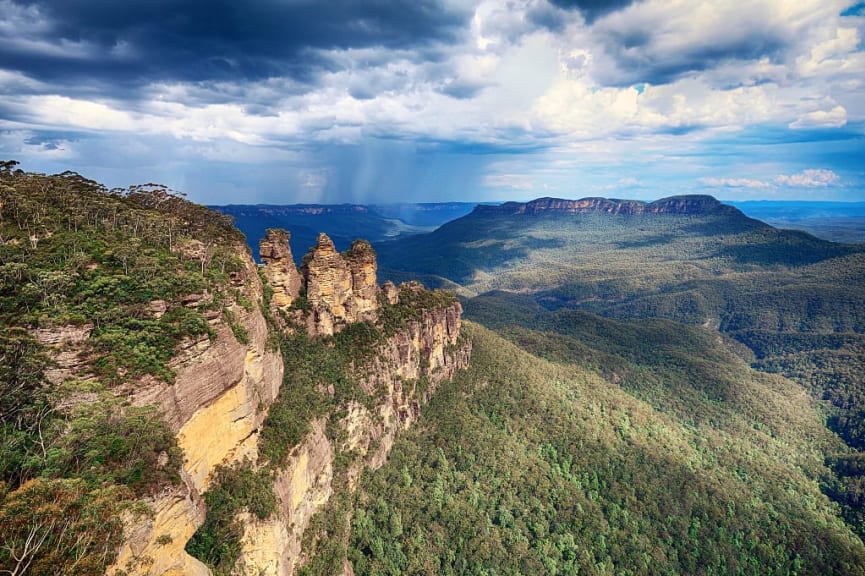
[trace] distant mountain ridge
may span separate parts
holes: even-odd
[[[291,244],[296,254],[304,254],[308,248],[315,246],[320,232],[326,232],[339,250],[347,249],[355,239],[364,238],[372,242],[379,242],[398,237],[428,232],[445,223],[468,214],[475,207],[474,203],[449,202],[437,204],[412,204],[406,203],[382,205],[338,204],[303,204],[281,205],[270,204],[211,206],[216,210],[232,217],[235,225],[246,236],[253,254],[257,255],[257,241],[266,234],[267,229],[285,229],[291,231]]]
[[[590,213],[627,214],[715,214],[723,212],[732,214],[740,211],[732,206],[726,205],[709,195],[683,195],[669,197],[650,202],[631,200],[609,199],[601,197],[590,197],[574,200],[546,197],[523,203],[517,202],[507,202],[498,206],[478,205],[473,214],[530,215],[558,213],[563,214],[586,214]]]
[[[350,204],[305,204],[277,205],[265,204],[247,205],[237,204],[239,205],[215,206],[213,208],[221,210],[234,214],[268,214],[287,215],[285,214],[306,215],[337,214],[370,213],[370,207],[364,205]]]

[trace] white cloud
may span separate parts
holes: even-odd
[[[797,187],[802,188],[827,187],[837,182],[841,179],[834,171],[827,169],[807,169],[798,173],[787,175],[778,175],[769,180],[748,178],[729,178],[707,177],[699,179],[702,184],[712,187],[737,188],[764,189],[778,187]]]
[[[816,42],[804,53],[797,57],[796,62],[797,72],[803,76],[810,76],[825,75],[827,71],[842,71],[849,68],[848,60],[850,55],[857,51],[860,41],[859,31],[855,28],[839,26],[833,30],[828,30],[825,39]]]
[[[73,159],[76,155],[73,142],[67,139],[57,139],[49,141],[41,141],[36,133],[28,130],[12,130],[4,131],[0,130],[0,150],[9,157],[21,157],[32,158],[44,161],[59,161]]]
[[[825,169],[807,169],[799,173],[790,175],[780,175],[775,178],[775,182],[781,185],[796,187],[824,187],[829,186],[839,181],[839,177],[834,171]]]
[[[843,106],[837,105],[828,110],[817,110],[810,112],[804,114],[788,125],[792,129],[819,127],[841,127],[847,124],[847,111]]]
[[[744,188],[769,188],[770,184],[767,182],[759,180],[743,178],[720,178],[708,177],[700,179],[700,182],[708,186],[715,187]]]
[[[26,98],[18,104],[23,108],[22,113],[30,117],[34,123],[60,128],[75,128],[89,130],[105,130],[133,132],[139,125],[132,113],[121,108],[104,103],[73,98],[57,95],[45,95]]]

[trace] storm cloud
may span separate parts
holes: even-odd
[[[304,0],[232,2],[225,0],[0,0],[0,156],[21,160],[26,168],[47,172],[74,169],[114,186],[158,179],[203,202],[366,201],[460,199],[527,199],[531,194],[573,196],[603,192],[647,198],[714,187],[732,195],[756,192],[789,197],[814,193],[808,178],[778,175],[833,174],[819,189],[829,197],[858,199],[865,184],[863,138],[865,123],[865,20],[860,3],[814,0],[685,1],[681,0],[389,0]],[[766,183],[760,187],[728,185],[745,182]]]
[[[8,20],[0,52],[0,67],[21,72],[36,80],[66,82],[87,79],[103,82],[139,85],[157,81],[246,81],[288,76],[306,82],[331,66],[319,51],[378,47],[390,50],[434,50],[436,44],[457,42],[470,14],[448,9],[435,0],[397,0],[382,2],[333,1],[241,2],[230,0],[102,0],[6,1],[2,4]]]

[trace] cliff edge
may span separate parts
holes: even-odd
[[[173,383],[152,381],[136,388],[132,402],[159,405],[176,436],[183,456],[182,485],[146,502],[152,511],[148,520],[128,523],[126,538],[111,572],[143,575],[210,574],[212,565],[241,574],[291,575],[311,559],[325,538],[313,519],[333,508],[333,501],[353,491],[363,470],[383,464],[398,432],[410,426],[440,383],[468,365],[471,347],[460,335],[462,307],[453,295],[427,291],[419,283],[377,285],[375,253],[366,241],[356,241],[347,252],[339,254],[326,234],[304,258],[301,271],[294,268],[287,231],[269,230],[259,246],[263,265],[258,271],[249,254],[226,296],[231,325],[222,318],[214,319],[215,338],[190,340],[182,346],[172,363],[177,375]],[[202,545],[226,527],[215,524],[208,492],[237,490],[225,484],[226,470],[268,478],[265,492],[272,495],[273,507],[265,514],[254,514],[248,506],[237,506],[228,516],[231,555],[209,551],[201,556]],[[310,398],[302,411],[296,405],[298,397]],[[213,298],[189,298],[191,307]]]
[[[682,195],[660,199],[649,203],[636,200],[609,199],[600,197],[589,197],[575,200],[545,197],[526,202],[507,202],[497,206],[478,205],[472,213],[476,214],[497,215],[586,214],[597,213],[619,215],[664,214],[692,215],[725,212],[739,213],[736,208],[723,204],[712,196],[704,195]]]

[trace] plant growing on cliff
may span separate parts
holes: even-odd
[[[249,344],[249,336],[247,331],[243,325],[238,321],[237,317],[231,309],[223,308],[222,315],[223,319],[231,330],[234,336],[240,343],[245,345]]]
[[[4,163],[0,173],[0,320],[0,466],[0,572],[43,574],[103,574],[122,537],[120,518],[134,499],[152,495],[179,481],[180,455],[174,436],[154,406],[129,406],[122,392],[145,376],[170,381],[175,377],[168,363],[182,342],[216,335],[206,318],[209,295],[219,294],[243,268],[243,262],[233,253],[244,241],[225,216],[189,202],[167,188],[151,185],[113,191],[72,172],[49,176],[4,168],[15,164]],[[65,330],[83,334],[83,340],[49,347],[38,339],[64,338]],[[62,354],[73,375],[48,378],[53,361]]]
[[[277,511],[278,503],[273,488],[273,477],[268,469],[255,470],[249,460],[233,466],[218,466],[215,470],[212,483],[204,497],[206,508],[206,520],[186,546],[186,551],[208,565],[216,576],[233,574],[234,567],[241,554],[242,525],[236,516],[244,510],[260,520],[265,520]]]

